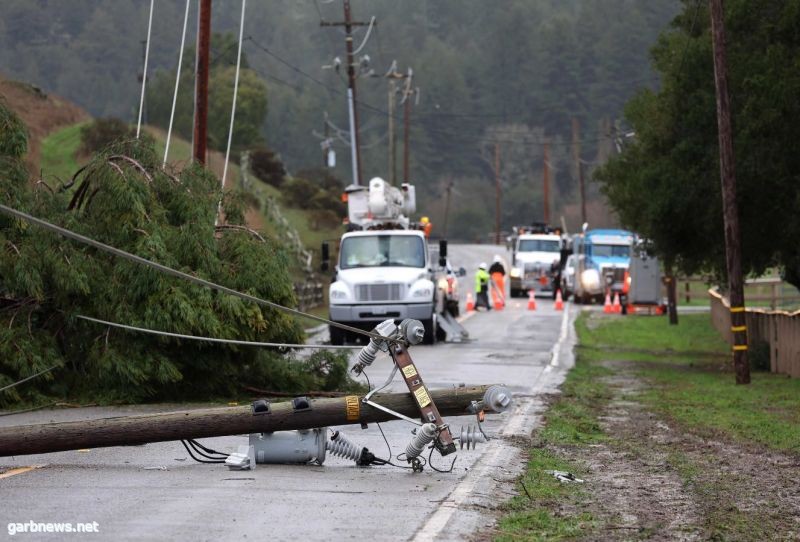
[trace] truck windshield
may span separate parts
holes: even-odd
[[[340,268],[345,269],[364,267],[381,267],[394,266],[423,268],[425,266],[424,243],[421,237],[404,235],[375,235],[373,236],[359,236],[346,238],[343,242],[341,247]]]
[[[518,252],[554,252],[556,253],[560,252],[560,244],[558,240],[527,239],[523,239],[519,241],[519,245]]]
[[[630,245],[593,244],[591,247],[591,255],[595,257],[615,257],[630,258],[631,250]]]

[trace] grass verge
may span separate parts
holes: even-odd
[[[800,381],[769,373],[753,372],[750,386],[737,386],[730,368],[730,350],[711,326],[708,315],[681,315],[679,326],[669,326],[666,318],[650,317],[603,318],[585,313],[575,322],[580,345],[576,348],[576,365],[563,384],[562,395],[553,400],[529,454],[528,468],[518,482],[518,495],[506,504],[495,534],[495,540],[518,540],[596,539],[617,521],[591,504],[601,496],[588,494],[584,486],[558,483],[548,471],[567,470],[579,477],[590,476],[580,458],[591,457],[597,444],[643,457],[654,446],[635,434],[607,434],[599,418],[607,414],[611,400],[633,401],[658,418],[667,420],[677,435],[700,435],[734,447],[798,456],[800,448]],[[765,511],[737,507],[737,500],[749,482],[720,472],[714,458],[685,447],[686,440],[680,438],[658,446],[666,454],[665,466],[683,481],[687,492],[700,509],[699,526],[707,535],[733,539],[752,540],[781,524],[765,517]],[[642,391],[620,396],[613,386],[614,377],[634,377],[645,383]],[[647,529],[634,538],[647,538]]]

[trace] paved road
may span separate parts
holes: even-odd
[[[513,410],[487,419],[486,432],[499,437],[473,451],[459,453],[453,472],[444,474],[427,469],[417,474],[391,467],[356,468],[351,462],[330,456],[323,466],[260,466],[254,471],[232,472],[219,465],[203,465],[192,462],[178,442],[172,442],[0,459],[0,471],[27,466],[42,467],[0,478],[0,534],[9,522],[97,522],[99,533],[90,535],[92,540],[329,540],[333,539],[416,540],[460,540],[492,523],[483,506],[508,498],[513,487],[510,482],[523,466],[512,437],[529,435],[542,409],[541,394],[553,391],[571,365],[572,312],[554,312],[551,301],[539,298],[537,312],[527,311],[524,300],[513,300],[505,311],[471,313],[463,323],[473,339],[465,343],[413,347],[410,352],[430,389],[460,384],[506,383],[515,392],[517,401]],[[185,405],[45,411],[1,417],[0,426],[102,417],[168,409],[185,409]],[[470,270],[463,287],[473,284],[473,271],[480,261],[491,261],[493,254],[506,254],[502,247],[479,246],[451,246],[451,261]],[[384,457],[388,452],[376,424],[364,430],[352,425],[340,428],[347,437]],[[403,451],[411,436],[409,423],[397,421],[382,424],[394,455]],[[244,435],[204,440],[212,448],[234,451],[237,445],[247,443]],[[390,369],[388,358],[379,358],[368,373],[373,382],[384,380]],[[19,534],[14,538],[52,540],[62,538],[53,534]],[[469,416],[448,419],[455,430],[474,421]],[[391,390],[402,391],[404,385],[398,379]],[[438,466],[445,467],[444,458],[433,458]]]

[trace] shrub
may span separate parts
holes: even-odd
[[[296,172],[295,176],[302,178],[307,179],[316,184],[325,190],[335,193],[338,196],[343,191],[344,185],[343,181],[337,177],[328,168],[306,168]]]
[[[284,186],[283,194],[286,201],[290,206],[303,209],[309,209],[311,201],[319,191],[319,188],[311,182],[302,178],[293,178]]]
[[[85,156],[98,152],[115,142],[135,137],[135,132],[123,121],[117,118],[110,117],[97,119],[82,128],[80,133],[81,143],[78,151]]]
[[[286,173],[284,166],[277,155],[272,151],[264,147],[254,149],[250,151],[250,168],[253,174],[262,181],[275,187],[279,187],[283,184]]]

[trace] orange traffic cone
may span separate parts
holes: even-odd
[[[533,289],[529,290],[529,296],[527,308],[529,310],[536,310],[535,294]]]
[[[466,312],[470,312],[475,310],[475,305],[474,300],[472,294],[468,292],[467,294],[466,301]]]
[[[620,294],[616,293],[615,294],[612,307],[612,311],[617,314],[621,313],[621,307],[619,295]]]
[[[610,293],[607,291],[605,298],[604,306],[603,311],[604,313],[609,314],[613,312],[613,308],[611,304]]]
[[[554,304],[554,308],[556,311],[560,311],[564,309],[563,301],[560,289],[557,289],[555,302]]]

